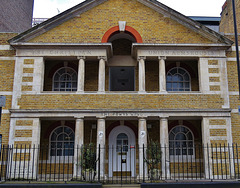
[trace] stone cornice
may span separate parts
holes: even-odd
[[[57,55],[64,56],[102,56],[106,56],[106,54],[108,58],[112,57],[112,44],[110,43],[15,43],[11,45],[16,49],[16,56],[59,56]],[[89,51],[93,51],[95,53],[90,53]]]
[[[159,44],[151,43],[133,43],[132,46],[132,57],[136,58],[139,56],[149,56],[147,55],[154,56],[183,56],[202,57],[226,57],[225,50],[231,48],[231,45],[225,44],[163,44],[157,43]],[[149,54],[146,52],[150,52],[151,50],[154,54]],[[139,55],[140,50],[141,52],[145,51],[146,53],[142,54],[140,53]],[[160,54],[156,53],[156,51],[160,51],[161,53]],[[167,53],[165,55],[164,51],[165,52]]]
[[[146,110],[138,109],[124,109],[120,110],[114,109],[62,109],[10,109],[11,115],[12,118],[33,117],[69,117],[75,117],[79,115],[86,117],[96,117],[100,116],[113,117],[139,117],[143,116],[150,117],[172,117],[176,116],[178,117],[182,116],[187,117],[230,117],[231,109],[144,109]]]

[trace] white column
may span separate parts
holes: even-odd
[[[100,160],[98,161],[97,166],[97,175],[99,170],[100,171],[100,177],[101,179],[104,178],[105,172],[105,135],[106,137],[105,132],[105,117],[100,117],[99,119],[98,117],[97,124],[97,159],[100,156]],[[100,154],[99,153],[99,145],[100,147]],[[100,163],[100,169],[99,169],[99,165],[98,163]]]
[[[143,164],[144,160],[143,154],[145,154],[145,158],[146,156],[147,140],[147,122],[145,117],[140,117],[138,121],[138,137],[139,153],[139,178],[142,179],[143,179],[143,177],[147,178],[147,166]],[[143,147],[144,145],[144,149],[143,151]]]
[[[145,92],[145,61],[146,57],[140,57],[138,58],[139,64],[139,92]]]
[[[85,57],[78,57],[79,61],[78,70],[78,80],[77,91],[79,92],[83,92],[84,90],[84,86],[85,70]]]
[[[166,118],[161,118],[160,121],[160,141],[162,156],[162,162],[161,167],[162,165],[162,178],[170,178],[170,169],[169,160],[170,162],[169,153],[169,145],[168,128],[168,119]]]
[[[79,176],[81,176],[81,171],[80,160],[81,152],[81,148],[84,143],[84,118],[78,118],[76,119],[75,128],[75,134],[74,151],[74,177],[77,178]]]
[[[32,149],[33,147],[31,155],[30,164],[33,164],[32,168],[32,172],[33,178],[36,178],[38,173],[38,157],[39,157],[38,153],[40,145],[41,128],[41,122],[39,118],[35,118],[33,119],[32,136]]]
[[[203,157],[205,177],[207,179],[213,179],[212,166],[211,148],[210,139],[209,121],[209,119],[204,117],[203,116],[202,123],[202,136],[203,150]]]
[[[99,70],[98,85],[98,92],[105,92],[105,63],[106,57],[98,57],[99,61]]]
[[[158,56],[159,62],[159,91],[161,92],[165,92],[166,90],[166,76],[165,63],[166,57],[164,56],[160,56],[159,58]]]

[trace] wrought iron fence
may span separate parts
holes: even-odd
[[[202,145],[174,147],[161,147],[156,144],[145,147],[132,146],[116,147],[112,146],[106,147],[101,147],[90,144],[89,145],[79,146],[74,148],[70,145],[60,146],[41,146],[19,145],[11,146],[2,145],[0,157],[0,175],[1,181],[80,181],[110,183],[126,183],[153,182],[167,180],[219,180],[240,179],[240,147],[237,145],[210,145],[202,146]],[[100,170],[100,157],[104,155],[104,167]],[[104,176],[99,172],[104,172]]]

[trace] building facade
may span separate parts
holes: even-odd
[[[9,168],[11,178],[16,166],[21,178],[30,171],[34,177],[40,173],[51,174],[51,166],[53,159],[64,169],[65,157],[70,165],[66,174],[71,174],[75,177],[81,176],[82,166],[77,165],[82,152],[77,152],[82,145],[93,143],[97,147],[96,151],[97,161],[94,169],[101,179],[117,177],[124,171],[126,177],[134,177],[141,179],[149,176],[148,164],[155,160],[147,160],[148,148],[153,143],[159,143],[161,163],[158,167],[161,178],[168,179],[178,174],[178,177],[193,178],[187,173],[208,179],[213,179],[222,176],[232,178],[239,174],[239,167],[235,159],[234,144],[239,144],[239,122],[238,107],[239,103],[236,61],[232,31],[225,29],[230,19],[230,2],[224,7],[220,28],[220,34],[154,0],[88,0],[20,34],[4,33],[0,34],[2,47],[1,67],[1,94],[6,96],[6,104],[3,108],[0,131],[2,135],[2,144],[13,146],[12,157],[17,165]],[[223,170],[217,171],[221,160],[225,161]],[[29,148],[38,148],[38,156]],[[222,158],[217,155],[219,151],[226,156]],[[25,158],[30,167],[25,167]],[[236,2],[240,11],[240,1]],[[48,148],[43,150],[44,144]],[[24,159],[24,163],[19,163]],[[178,168],[173,167],[177,164]]]

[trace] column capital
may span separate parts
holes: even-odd
[[[164,117],[160,116],[160,118],[159,116],[160,120],[167,121],[169,117]]]
[[[165,56],[158,56],[158,59],[161,60],[166,60],[168,58]]]
[[[147,116],[138,116],[138,120],[147,120]]]
[[[84,60],[87,58],[84,56],[77,56],[77,59],[79,60],[83,59],[81,60]]]
[[[137,59],[138,61],[142,60],[146,60],[146,56],[138,56]]]
[[[80,119],[84,119],[84,116],[74,116],[75,121],[76,120]]]
[[[96,118],[99,120],[104,119],[106,119],[106,116],[97,116]]]
[[[101,60],[101,59],[105,61],[107,61],[107,57],[105,56],[98,56],[98,59]]]

